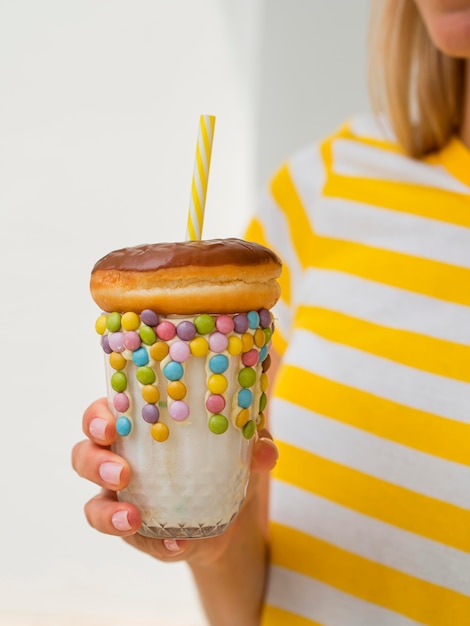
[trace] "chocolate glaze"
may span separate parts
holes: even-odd
[[[238,265],[242,266],[266,264],[272,262],[280,264],[280,260],[275,253],[265,247],[255,243],[233,238],[198,241],[190,241],[171,243],[162,243],[148,244],[125,248],[113,251],[98,261],[93,268],[92,273],[98,270],[152,271],[160,269],[193,265],[197,266]]]

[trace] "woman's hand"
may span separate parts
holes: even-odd
[[[263,509],[263,502],[266,498],[262,485],[267,483],[263,478],[274,466],[278,456],[276,447],[268,431],[260,431],[258,439],[254,445],[252,471],[246,499],[238,516],[226,532],[217,537],[197,540],[155,539],[142,536],[137,532],[141,525],[141,517],[138,509],[133,504],[117,501],[116,492],[128,486],[132,471],[125,459],[112,452],[109,446],[114,442],[116,435],[113,417],[104,398],[93,403],[85,412],[83,418],[83,429],[88,438],[76,444],[72,452],[72,465],[80,476],[95,483],[101,487],[102,491],[85,505],[85,514],[90,525],[101,532],[123,537],[127,542],[142,551],[164,561],[186,560],[194,565],[206,565],[218,559],[228,547],[239,526],[252,519],[253,511],[247,515],[247,511],[251,508]]]

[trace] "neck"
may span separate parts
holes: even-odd
[[[470,61],[467,59],[465,66],[464,90],[463,105],[462,118],[462,122],[460,132],[460,136],[465,145],[470,149]]]

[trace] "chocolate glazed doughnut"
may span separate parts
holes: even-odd
[[[90,288],[93,299],[105,311],[133,311],[137,313],[149,308],[163,315],[182,315],[202,312],[219,313],[245,312],[262,308],[271,308],[279,299],[280,289],[277,279],[281,272],[281,262],[275,253],[261,245],[233,238],[209,240],[151,244],[125,248],[111,252],[96,263],[91,274]]]

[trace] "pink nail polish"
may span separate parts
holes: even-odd
[[[93,438],[99,441],[105,441],[105,432],[107,425],[107,421],[101,418],[95,418],[90,421],[89,427],[89,431]]]
[[[109,484],[115,485],[119,485],[121,472],[123,468],[120,464],[112,462],[105,462],[100,465],[98,470],[100,476],[103,481]]]
[[[181,545],[177,540],[173,539],[165,539],[163,542],[166,549],[174,554],[177,554],[182,552],[183,551],[183,547]]]
[[[114,513],[111,519],[112,524],[116,530],[123,532],[130,530],[132,528],[128,520],[128,510],[121,510]]]

